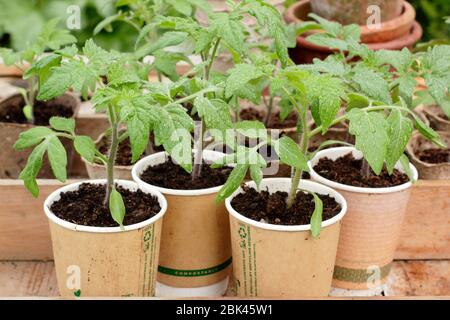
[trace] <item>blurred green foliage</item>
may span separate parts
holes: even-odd
[[[424,32],[422,39],[422,41],[429,41],[435,39],[446,39],[450,38],[450,24],[446,24],[446,20],[450,15],[450,0],[407,0],[415,7],[418,22],[422,25]]]
[[[79,46],[82,46],[87,39],[92,37],[95,26],[106,17],[110,16],[116,13],[115,4],[116,0],[6,0],[0,0],[0,46],[8,46],[20,51],[25,48],[27,44],[32,42],[40,31],[45,22],[56,17],[60,18],[60,27],[65,27],[65,23],[70,14],[68,7],[74,5],[80,8],[81,20],[81,30],[71,30],[72,34],[77,37]],[[114,49],[122,51],[127,51],[134,46],[134,42],[137,34],[129,25],[118,22],[116,26],[114,23],[114,33],[103,31],[93,37],[97,44],[107,49]]]

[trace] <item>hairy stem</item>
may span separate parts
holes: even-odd
[[[191,176],[192,181],[196,180],[197,179],[201,176],[202,160],[203,154],[203,138],[205,130],[203,124],[200,120],[196,125],[194,129],[194,136],[196,139],[195,143],[195,147],[194,164]]]
[[[363,157],[362,162],[361,173],[363,177],[368,178],[370,176],[371,172],[370,166],[366,159],[364,158]]]
[[[213,48],[213,49],[208,66],[206,67],[205,74],[205,80],[209,80],[210,72],[211,69],[216,55],[217,53],[218,48],[221,40],[221,38],[219,37],[216,42]]]
[[[118,124],[116,120],[115,114],[112,106],[110,105],[108,108],[109,116],[111,124],[112,129],[111,136],[111,140],[109,153],[106,166],[107,172],[107,180],[106,193],[104,201],[104,205],[107,206],[109,199],[111,193],[114,187],[114,167],[119,143],[118,130]]]
[[[296,195],[298,188],[303,172],[303,170],[299,168],[294,169],[294,174],[291,180],[291,186],[289,194],[287,201],[287,205],[288,209],[291,208],[295,200]],[[302,154],[306,155],[308,149],[309,141],[309,131],[307,123],[307,119],[306,112],[300,112],[299,115],[302,123],[303,129],[302,135],[300,143],[300,147]]]
[[[264,123],[266,127],[268,127],[269,121],[272,114],[273,106],[273,97],[271,96],[268,103],[266,104],[267,108],[267,112],[265,117],[264,119]],[[264,97],[264,101],[266,101],[265,99]]]

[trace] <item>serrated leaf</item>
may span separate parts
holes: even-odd
[[[412,100],[414,93],[415,89],[417,85],[416,80],[413,75],[404,75],[399,78],[398,77],[399,87],[399,93],[402,98],[407,104],[410,108],[412,104]]]
[[[229,98],[234,94],[246,84],[251,81],[259,78],[263,76],[262,71],[256,66],[252,64],[239,64],[231,68],[229,76],[226,81],[225,92],[226,97]]]
[[[409,178],[410,180],[414,181],[414,176],[410,166],[410,162],[408,158],[405,154],[402,154],[399,159],[399,161],[405,173]]]
[[[50,118],[49,123],[52,128],[59,131],[62,131],[74,134],[75,128],[75,120],[72,118],[66,118],[54,116]]]
[[[96,150],[95,144],[93,140],[88,136],[76,136],[74,140],[74,147],[76,151],[78,154],[89,162],[93,163],[95,158]]]
[[[292,167],[303,170],[308,172],[309,170],[307,163],[307,159],[305,155],[301,152],[300,147],[296,144],[294,140],[286,136],[285,136],[275,141],[274,146],[275,150],[279,157],[282,162]]]
[[[52,130],[46,127],[41,126],[37,126],[30,129],[26,131],[20,133],[19,138],[15,143],[14,145],[14,149],[17,150],[22,150],[37,144],[41,142],[49,135],[53,134]]]
[[[431,141],[435,144],[440,147],[446,147],[445,143],[443,143],[438,133],[430,127],[425,124],[418,116],[414,116],[415,122],[415,126],[418,131],[426,138]]]
[[[389,151],[386,155],[386,166],[389,174],[392,174],[395,165],[403,153],[410,138],[413,131],[413,125],[410,119],[403,116],[399,110],[395,109],[396,110],[392,110],[386,121],[387,125],[387,131],[389,138],[387,149]]]
[[[27,188],[34,197],[38,197],[39,193],[39,188],[37,184],[36,179],[38,173],[42,165],[42,161],[44,154],[46,150],[46,144],[43,142],[36,147],[31,153],[28,158],[26,165],[19,175],[19,179],[22,179],[26,188]]]
[[[315,207],[312,215],[310,221],[311,229],[311,233],[314,238],[315,238],[319,237],[321,230],[322,219],[323,207],[323,203],[322,201],[316,193],[312,193],[314,200]]]
[[[153,53],[158,50],[169,47],[170,46],[174,46],[179,44],[186,40],[188,35],[186,32],[170,31],[165,33],[160,37],[156,41],[147,43],[138,49],[135,53],[136,58],[141,58],[145,56]]]
[[[47,155],[54,175],[60,182],[65,182],[67,178],[66,166],[67,168],[67,154],[65,149],[63,145],[58,138],[54,134],[46,140],[47,146]]]
[[[211,16],[211,25],[210,27],[217,36],[223,39],[226,43],[230,47],[237,52],[243,52],[245,39],[243,31],[243,26],[228,13],[216,13]]]
[[[358,84],[362,92],[369,97],[373,99],[381,101],[385,103],[391,104],[392,100],[390,94],[389,86],[388,82],[384,79],[380,73],[365,67],[358,67],[354,69],[353,81]]]
[[[124,202],[122,197],[120,193],[114,188],[111,192],[109,200],[109,207],[111,215],[114,221],[118,223],[121,226],[123,226],[123,222],[125,215],[125,211],[126,211]]]
[[[242,121],[235,123],[234,127],[237,132],[247,137],[254,139],[267,139],[267,131],[263,123],[259,121],[249,121],[245,120],[247,121]]]
[[[381,113],[373,112],[369,112],[359,109],[353,109],[348,113],[349,125],[349,132],[354,135],[356,140],[355,147],[363,153],[365,158],[377,176],[381,171],[386,158],[387,150],[389,139],[386,127],[386,122],[384,117]]]
[[[216,202],[219,202],[224,200],[232,194],[238,188],[245,177],[246,174],[249,167],[249,165],[247,164],[237,164],[233,169],[225,184],[223,186],[219,191],[216,197]]]
[[[323,47],[341,50],[342,51],[346,51],[348,48],[348,44],[344,40],[338,39],[332,36],[325,34],[320,33],[316,33],[311,35],[306,38],[307,40],[308,41],[318,46]]]

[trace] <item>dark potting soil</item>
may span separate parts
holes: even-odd
[[[282,129],[296,127],[298,117],[296,113],[292,113],[282,122],[280,118],[280,113],[281,112],[277,111],[270,116],[269,122],[267,128],[276,129]],[[254,108],[245,108],[240,111],[240,120],[257,120],[263,122],[266,114],[264,110],[258,110]]]
[[[119,143],[118,151],[116,158],[115,164],[119,166],[132,166],[132,154],[131,147],[129,139],[126,139]],[[99,141],[98,146],[99,150],[102,154],[107,155],[109,151],[110,142],[109,137],[105,136]],[[163,146],[156,147],[155,148],[153,144],[154,152],[158,152],[163,151]],[[145,151],[141,157],[142,158],[152,152],[146,152],[149,150]],[[153,140],[153,136],[149,138]]]
[[[391,187],[407,183],[409,180],[408,176],[395,168],[391,176],[384,167],[382,171],[378,177],[370,168],[370,174],[368,177],[364,177],[361,172],[362,163],[363,163],[362,159],[355,159],[351,153],[334,160],[327,158],[322,158],[314,167],[314,171],[321,176],[327,179],[343,184],[358,187],[372,188]]]
[[[66,105],[52,103],[52,104],[42,101],[36,101],[34,108],[34,123],[32,123],[36,125],[49,126],[49,119],[54,116],[57,116],[69,118],[73,116],[73,111],[71,107]],[[23,108],[25,104],[24,99],[14,99],[6,106],[0,109],[0,122],[24,124],[29,123],[23,112]]]
[[[141,174],[140,178],[147,183],[156,186],[170,189],[181,190],[193,190],[209,188],[220,186],[224,184],[232,170],[232,168],[228,167],[213,169],[207,164],[202,164],[201,175],[199,179],[192,180],[191,175],[188,173],[181,167],[173,162],[170,157],[166,162],[155,166],[150,166]]]
[[[246,217],[256,221],[279,225],[305,225],[309,224],[315,207],[314,199],[312,195],[301,191],[297,192],[295,201],[291,208],[287,209],[287,202],[288,193],[279,191],[273,193],[263,190],[259,192],[253,188],[244,187],[244,192],[234,197],[231,203],[232,207],[238,212]],[[322,221],[330,219],[338,214],[341,210],[340,204],[336,202],[334,198],[327,195],[323,195],[317,194],[323,203]]]
[[[103,203],[106,192],[105,186],[83,183],[78,190],[61,193],[61,198],[52,204],[50,210],[58,217],[66,221],[80,225],[88,226],[107,227],[114,227],[119,226],[111,217],[108,205],[104,206]],[[128,225],[139,223],[152,217],[158,213],[161,209],[157,197],[149,194],[144,193],[140,190],[135,191],[131,191],[116,185],[116,190],[121,194],[125,204],[126,212],[123,224]]]
[[[430,148],[431,149],[426,149],[421,151],[417,153],[418,156],[421,161],[433,164],[445,163],[450,162],[450,149]]]

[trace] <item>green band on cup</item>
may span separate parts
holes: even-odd
[[[223,270],[224,269],[230,265],[232,261],[231,257],[224,262],[216,266],[210,268],[193,270],[181,270],[168,268],[160,265],[158,267],[158,271],[164,274],[180,277],[194,277],[205,276],[213,274]]]
[[[337,280],[342,281],[357,283],[363,283],[367,281],[374,276],[374,269],[354,269],[337,266],[335,266],[334,271],[333,278]],[[385,278],[389,274],[391,267],[392,263],[391,263],[379,268],[380,275],[380,279]]]

